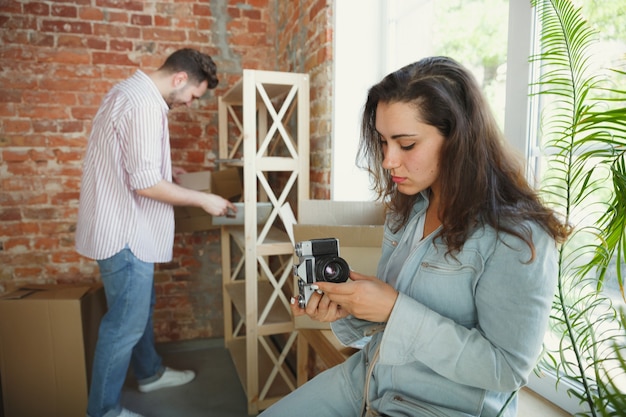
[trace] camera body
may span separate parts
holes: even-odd
[[[339,256],[339,241],[335,238],[324,238],[320,239],[313,239],[296,243],[295,248],[296,255],[299,257],[299,264],[294,266],[294,273],[298,278],[298,282],[299,292],[298,301],[300,308],[305,308],[311,296],[316,291],[310,287],[315,283],[320,281],[327,282],[339,283],[347,281],[350,271],[347,262]]]

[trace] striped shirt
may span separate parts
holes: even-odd
[[[105,97],[95,117],[84,160],[76,235],[76,249],[82,255],[98,260],[107,259],[120,251],[127,245],[136,257],[146,263],[167,262],[171,260],[174,236],[174,217],[171,205],[138,195],[134,190],[149,188],[163,179],[171,181],[172,177],[168,122],[167,116],[169,108],[153,81],[143,71],[137,71],[132,77],[115,85]]]

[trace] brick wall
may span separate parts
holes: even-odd
[[[213,55],[220,73],[220,84],[212,96],[198,103],[192,111],[176,110],[169,113],[173,163],[190,171],[213,169],[217,151],[217,95],[222,93],[239,78],[243,68],[305,72],[311,74],[311,178],[312,198],[329,198],[331,57],[332,37],[330,0],[217,0],[209,2],[205,0],[72,0],[64,1],[0,0],[0,294],[24,283],[92,282],[98,279],[97,265],[74,251],[74,233],[78,203],[82,159],[92,120],[103,96],[113,84],[129,76],[138,68],[148,71],[156,69],[171,52],[181,47],[193,47]],[[158,297],[155,313],[156,336],[159,341],[223,336],[219,236],[217,232],[177,233],[172,263],[158,265],[155,277]]]
[[[308,73],[310,77],[311,135],[310,175],[311,179],[310,190],[312,199],[330,199],[331,132],[332,108],[332,44],[333,40],[331,0],[289,1],[292,6],[278,9],[278,31],[281,35],[277,45],[281,70]],[[297,7],[293,7],[296,3],[302,3]]]

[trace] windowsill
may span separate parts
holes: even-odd
[[[547,417],[558,417],[569,416],[573,415],[553,404],[533,391],[527,388],[523,388],[519,393],[518,408],[518,417],[534,417],[538,416]]]

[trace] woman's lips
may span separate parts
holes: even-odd
[[[406,177],[402,177],[392,176],[392,181],[395,183],[399,184],[405,181],[406,179]]]

